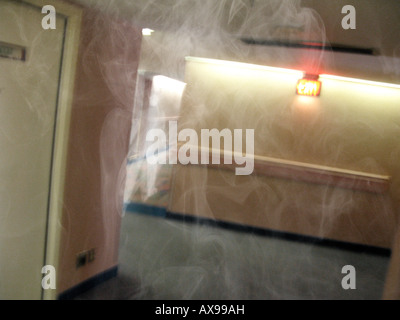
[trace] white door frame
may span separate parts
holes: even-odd
[[[52,5],[56,9],[56,13],[65,16],[67,23],[65,33],[64,46],[59,88],[59,97],[57,103],[57,117],[55,125],[55,131],[53,157],[51,172],[50,199],[48,213],[45,260],[46,265],[52,265],[58,271],[61,230],[60,220],[62,221],[67,152],[70,124],[70,119],[72,107],[76,68],[80,39],[80,30],[83,9],[78,6],[67,3],[61,0],[23,0],[23,2],[30,4],[41,9],[44,5]],[[43,290],[42,298],[46,300],[57,299],[57,290]]]

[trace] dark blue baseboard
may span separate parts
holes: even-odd
[[[132,213],[136,213],[143,214],[160,217],[166,217],[167,213],[167,212],[166,208],[160,207],[158,207],[151,205],[139,203],[126,203],[124,207],[125,211]]]
[[[371,254],[388,257],[391,257],[391,250],[387,248],[378,247],[367,245],[342,241],[303,235],[293,233],[285,232],[250,226],[229,222],[204,218],[168,212],[166,214],[166,218],[184,222],[210,226],[212,227],[216,227],[239,232],[250,233],[262,236],[281,239],[291,241],[306,243],[313,245],[335,248],[354,252]]]
[[[116,266],[97,275],[83,282],[72,288],[65,291],[58,296],[58,300],[71,300],[83,293],[106,281],[111,279],[117,276],[118,272],[118,266]]]
[[[167,209],[145,204],[130,203],[126,205],[127,211],[131,213],[152,215],[187,223],[202,225],[221,228],[238,232],[250,233],[262,236],[311,244],[320,246],[329,247],[361,253],[372,254],[387,257],[391,256],[391,249],[366,245],[335,240],[302,235],[298,234],[279,231],[245,225],[229,222],[188,215],[169,212]]]

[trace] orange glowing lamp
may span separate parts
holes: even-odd
[[[303,96],[307,96],[316,97],[320,95],[321,89],[321,83],[322,82],[318,81],[319,76],[310,76],[306,75],[303,79],[299,80],[297,84],[296,91],[297,94]]]

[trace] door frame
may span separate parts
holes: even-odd
[[[76,5],[60,0],[52,0],[51,5],[55,7],[56,13],[64,16],[67,21],[65,28],[65,34],[63,50],[63,55],[61,63],[59,89],[57,105],[57,117],[55,120],[55,131],[51,172],[51,177],[49,195],[49,202],[47,216],[47,226],[44,264],[55,266],[56,271],[58,270],[59,260],[59,253],[61,233],[62,226],[59,224],[62,220],[64,197],[64,191],[66,168],[67,150],[69,137],[71,113],[73,101],[76,69],[80,39],[80,32],[83,9]],[[42,299],[47,300],[53,300],[57,299],[57,290],[46,290],[42,289]],[[23,0],[21,1],[39,8],[49,4],[49,1],[43,0]]]

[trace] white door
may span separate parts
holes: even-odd
[[[40,299],[42,294],[41,282],[42,278],[41,270],[44,265],[46,244],[46,234],[48,215],[48,203],[50,186],[52,154],[60,70],[64,36],[65,20],[63,16],[57,15],[55,31],[42,29],[42,20],[45,15],[41,13],[41,8],[15,1],[0,0],[0,39],[4,56],[11,52],[6,44],[13,44],[26,48],[26,61],[20,61],[0,56],[0,299]]]

